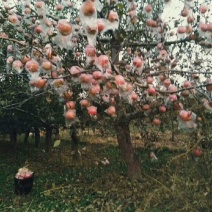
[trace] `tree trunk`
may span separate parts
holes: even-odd
[[[15,128],[12,128],[10,131],[10,141],[13,142],[15,151],[17,154],[17,134],[18,136],[17,131]]]
[[[113,37],[111,41],[111,58],[114,65],[115,65],[119,63],[119,59],[120,49],[121,51],[120,46],[120,41]]]
[[[60,138],[60,132],[59,134],[60,130],[59,132],[59,127],[55,127],[54,130],[55,140],[59,140]]]
[[[29,137],[30,129],[28,129],[25,131],[24,138],[24,145],[28,145]]]
[[[40,139],[40,131],[38,127],[34,127],[35,143],[35,148],[38,148],[39,147]]]
[[[79,139],[77,135],[77,130],[75,126],[74,125],[71,129],[70,127],[71,143],[72,141],[71,145],[72,151],[72,155],[74,160],[78,160],[80,156],[80,153],[78,149]]]
[[[137,180],[141,179],[141,168],[139,158],[136,154],[133,148],[131,140],[130,133],[129,122],[124,120],[124,117],[123,120],[117,119],[115,122],[115,128],[118,142],[121,152],[122,156],[125,161],[127,165],[127,170],[128,168],[127,174],[130,180]]]
[[[48,125],[44,128],[46,129],[45,144],[45,152],[50,152],[51,148],[51,144],[52,132],[52,127]]]
[[[15,128],[12,128],[10,134],[10,139],[15,145],[17,142],[17,132]]]

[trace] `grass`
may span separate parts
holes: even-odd
[[[37,150],[34,149],[31,142],[29,148],[25,147],[21,141],[19,141],[17,151],[14,150],[13,146],[10,142],[1,141],[0,158],[0,211],[39,211],[43,212],[52,211],[104,211],[124,211],[129,212],[134,211],[138,212],[143,211],[151,212],[178,211],[210,211],[212,207],[212,160],[211,151],[205,149],[203,157],[197,160],[193,156],[191,152],[183,155],[184,150],[173,150],[165,147],[154,150],[159,160],[153,162],[147,157],[149,150],[138,146],[135,150],[140,159],[143,173],[143,179],[139,182],[130,182],[126,177],[126,164],[122,161],[118,147],[114,144],[115,138],[111,137],[103,138],[97,135],[81,136],[82,143],[78,146],[82,156],[76,161],[71,154],[70,142],[67,140],[62,140],[61,145],[48,154],[42,150],[42,146]],[[13,178],[18,168],[23,167],[26,163],[31,170],[35,171],[35,175],[33,191],[27,196],[18,196],[14,194],[14,183]],[[110,165],[106,166],[102,165],[101,160],[105,157],[109,159]],[[100,162],[98,166],[93,163],[96,161]]]

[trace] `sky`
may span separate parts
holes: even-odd
[[[183,2],[185,1],[179,0],[171,0],[171,3],[165,5],[164,11],[162,15],[162,19],[166,21],[170,21],[169,20],[178,18],[178,20],[182,10],[183,9],[185,4]],[[211,8],[209,12],[207,13],[208,15],[207,20],[208,22],[212,22],[212,0],[209,0],[207,4],[209,9],[210,8]],[[200,21],[205,21],[205,18],[202,14],[201,17]],[[203,4],[204,0],[198,0],[198,4]],[[185,19],[184,20],[183,24],[184,22],[186,25],[186,18],[181,17],[181,20]],[[195,14],[194,15],[195,17]]]

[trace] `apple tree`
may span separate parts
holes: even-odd
[[[0,36],[1,44],[6,46],[6,57],[1,71],[3,75],[12,74],[20,76],[26,74],[28,78],[28,84],[32,93],[43,92],[52,92],[56,93],[55,97],[65,106],[64,117],[67,126],[71,126],[83,120],[84,115],[89,117],[89,121],[98,121],[103,114],[112,120],[121,152],[128,168],[128,178],[133,179],[138,179],[142,176],[139,160],[133,149],[129,128],[131,120],[144,120],[149,117],[156,126],[160,126],[161,122],[160,115],[174,109],[173,117],[178,123],[178,128],[189,131],[197,128],[196,119],[197,115],[192,107],[185,103],[185,99],[195,99],[195,104],[200,105],[207,112],[211,112],[211,93],[212,89],[211,70],[211,46],[212,33],[211,6],[210,0],[203,3],[193,0],[180,1],[178,7],[179,11],[174,17],[166,18],[168,10],[172,8],[174,1],[169,0],[145,1],[123,0],[124,1],[112,0],[102,1],[98,0],[72,1],[66,0],[62,1],[46,0],[40,1],[21,0],[12,4],[8,1],[2,1],[1,12],[1,32]]]

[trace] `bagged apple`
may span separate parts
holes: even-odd
[[[34,177],[34,172],[30,171],[28,168],[24,167],[19,169],[14,178],[14,190],[17,195],[26,195],[30,193],[32,189],[33,185]]]

